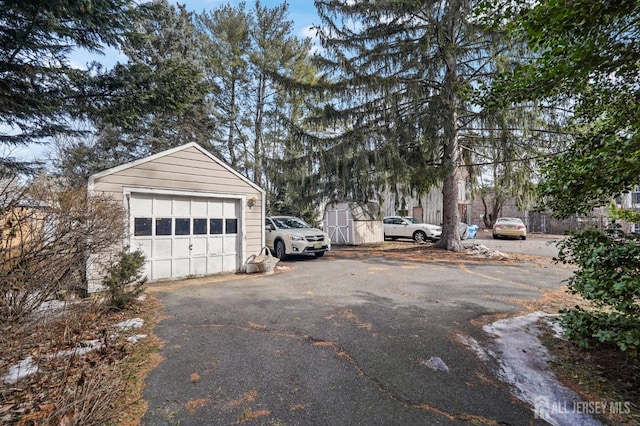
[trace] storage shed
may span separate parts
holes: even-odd
[[[150,281],[165,280],[240,271],[250,255],[259,252],[264,245],[264,190],[204,149],[196,143],[191,143],[92,175],[88,183],[89,193],[105,193],[123,202],[128,228],[125,244],[133,250],[140,249],[146,257],[145,273]],[[99,290],[99,272],[88,269],[89,292]]]
[[[329,235],[333,244],[359,245],[364,244],[384,242],[384,232],[380,207],[377,203],[370,202],[365,203],[342,201],[332,201],[326,205],[323,220],[324,229]]]

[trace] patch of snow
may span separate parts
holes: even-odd
[[[432,356],[429,360],[423,362],[423,364],[432,369],[436,371],[442,371],[448,373],[449,373],[449,369],[448,367],[441,358]]]
[[[145,334],[141,334],[137,335],[134,335],[127,338],[126,340],[131,343],[136,343],[140,340],[145,338],[148,336]]]
[[[554,359],[538,338],[539,330],[538,321],[550,315],[540,312],[535,312],[527,315],[500,320],[484,326],[484,331],[496,337],[495,341],[488,353],[498,362],[501,378],[515,387],[515,396],[533,406],[536,418],[541,418],[555,426],[572,426],[578,424],[582,426],[598,426],[602,424],[591,415],[589,409],[595,403],[582,401],[576,393],[562,385],[548,366],[548,362]]]
[[[3,377],[2,380],[4,383],[13,384],[17,383],[17,381],[23,378],[38,372],[38,366],[34,363],[33,358],[29,356],[15,365],[10,368],[8,374]]]
[[[147,299],[147,295],[146,294],[142,294],[135,299],[138,301],[145,301]]]
[[[81,356],[94,350],[98,350],[104,346],[104,342],[100,339],[96,339],[90,340],[83,341],[77,344],[75,348],[63,351],[60,351],[56,353],[51,355],[47,355],[47,359],[59,358],[60,357],[75,355]]]
[[[481,346],[475,339],[469,336],[459,335],[457,337],[459,341],[471,349],[482,361],[486,362],[490,362],[490,357],[486,349]]]
[[[64,310],[66,306],[67,302],[66,301],[56,300],[51,300],[49,301],[44,302],[38,307],[37,311],[40,312],[44,312]]]
[[[144,320],[140,318],[134,318],[115,324],[115,327],[121,329],[119,330],[124,331],[136,328],[140,328],[144,325]]]
[[[509,255],[493,249],[491,249],[484,245],[479,243],[475,243],[465,248],[467,253],[476,257],[502,260],[509,259]]]
[[[559,339],[565,339],[564,332],[560,324],[558,315],[549,315],[547,318],[546,322],[553,332],[555,337]]]
[[[15,384],[18,380],[38,372],[38,368],[31,355],[18,363],[10,367],[9,373],[0,379],[3,383]],[[45,355],[44,358],[48,360],[56,358],[70,356],[74,355],[81,356],[95,350],[101,349],[105,343],[102,339],[96,339],[83,341],[77,344],[75,348],[58,352],[54,354]],[[144,320],[140,318],[135,318],[118,323],[114,326],[123,331],[136,328],[140,328],[144,325]],[[144,334],[132,336],[126,339],[132,343],[137,343],[139,340],[148,337]],[[119,334],[109,336],[115,339]]]

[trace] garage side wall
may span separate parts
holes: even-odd
[[[241,227],[244,231],[241,244],[242,252],[238,265],[240,270],[249,255],[258,253],[263,245],[264,219],[264,193],[244,179],[207,155],[194,146],[183,149],[175,151],[101,176],[97,175],[93,182],[93,193],[103,193],[123,202],[127,215],[131,210],[131,200],[135,194],[143,194],[148,197],[154,194],[164,194],[207,199],[215,198],[236,200],[241,212]],[[97,290],[98,271],[89,276],[89,292]],[[130,234],[124,243],[129,242]]]

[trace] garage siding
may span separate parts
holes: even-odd
[[[165,155],[159,154],[148,159],[132,163],[130,167],[115,168],[112,173],[98,174],[92,182],[91,190],[96,193],[110,194],[114,199],[128,204],[130,195],[125,193],[125,188],[132,194],[139,192],[171,193],[179,197],[182,192],[195,197],[200,196],[207,198],[225,198],[236,199],[244,209],[244,219],[245,232],[243,239],[245,257],[259,252],[263,244],[263,234],[264,212],[263,203],[264,192],[254,185],[204,152],[204,150],[195,144],[188,144],[182,149],[171,150]],[[246,204],[249,199],[257,200],[251,207]],[[241,259],[242,264],[247,260]],[[125,205],[126,210],[130,207]]]

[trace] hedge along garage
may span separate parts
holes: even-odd
[[[264,245],[264,191],[259,187],[197,144],[190,143],[143,159],[113,168],[91,176],[88,184],[90,193],[105,193],[124,203],[128,225],[128,235],[125,242],[132,250],[139,249],[146,255],[145,272],[150,281],[165,280],[241,271],[249,254],[258,253]],[[89,292],[99,290],[101,278],[99,272],[88,269]]]

